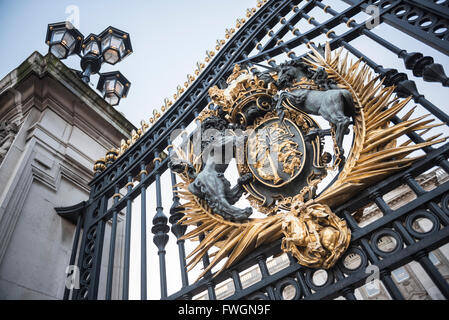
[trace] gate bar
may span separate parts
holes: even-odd
[[[131,224],[132,204],[132,200],[129,196],[126,203],[126,211],[125,234],[125,247],[124,258],[123,281],[123,287],[122,300],[128,300],[129,294],[129,278],[130,256],[130,252],[131,230]],[[133,181],[132,183],[133,178],[131,174],[128,174],[128,182],[126,186],[127,188],[127,196],[130,194],[133,188]]]
[[[146,226],[146,189],[145,184],[141,183],[141,241],[141,300],[147,300],[147,244],[146,231],[147,233]],[[140,181],[144,180],[147,174],[144,163],[141,163]]]
[[[169,228],[167,225],[168,220],[163,211],[161,189],[160,171],[158,170],[161,162],[158,151],[155,151],[154,158],[153,162],[155,167],[156,172],[155,176],[156,190],[156,213],[153,219],[153,224],[152,231],[154,235],[153,241],[158,248],[160,278],[161,298],[167,297],[167,285],[166,270],[165,253],[166,255],[165,247],[167,243],[169,238],[168,234]]]
[[[106,300],[110,300],[112,293],[113,276],[113,272],[115,253],[116,236],[117,224],[117,219],[118,213],[116,209],[113,213],[111,230],[110,241],[109,258],[107,275],[106,294]],[[119,191],[119,187],[117,184],[115,187],[115,193],[113,197],[114,204],[118,203],[120,196]]]
[[[75,233],[73,242],[71,255],[70,259],[69,266],[74,266],[77,253],[78,246],[81,228],[82,222],[83,213],[80,212],[78,215],[77,220]],[[68,300],[69,298],[70,293],[71,289],[68,288],[66,283],[65,286],[63,300]],[[77,272],[74,269],[73,273]]]

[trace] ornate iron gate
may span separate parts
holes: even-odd
[[[76,264],[80,269],[80,289],[65,290],[65,299],[98,299],[101,281],[105,283],[105,299],[111,299],[113,278],[121,277],[122,299],[128,299],[130,269],[132,201],[140,196],[141,204],[141,299],[147,299],[147,215],[152,216],[151,229],[158,254],[161,299],[190,299],[202,292],[207,292],[209,299],[217,299],[215,288],[228,280],[234,285],[234,293],[226,299],[282,299],[282,290],[287,286],[295,287],[295,299],[332,299],[342,296],[347,299],[356,299],[354,290],[363,285],[370,274],[366,271],[368,266],[377,265],[380,280],[393,299],[404,299],[391,276],[391,271],[412,261],[417,261],[445,297],[449,299],[449,285],[428,257],[429,252],[449,242],[449,181],[428,192],[414,178],[433,167],[439,167],[449,174],[449,143],[437,147],[422,147],[425,156],[403,171],[395,174],[369,187],[342,205],[331,209],[339,216],[345,218],[352,233],[350,247],[337,265],[327,271],[327,279],[323,285],[316,285],[313,280],[314,270],[301,266],[290,256],[290,265],[278,272],[270,273],[267,266],[267,258],[281,253],[279,241],[258,248],[234,266],[214,278],[210,272],[198,282],[190,284],[186,269],[184,241],[179,239],[187,229],[176,223],[184,214],[178,210],[179,198],[173,192],[173,205],[169,209],[162,206],[161,176],[168,168],[168,158],[163,156],[172,148],[170,136],[174,129],[185,129],[209,103],[208,90],[213,85],[219,85],[232,70],[236,63],[249,65],[266,62],[275,68],[277,57],[301,58],[300,49],[307,51],[306,44],[316,48],[315,44],[323,35],[328,38],[331,49],[342,47],[364,62],[383,78],[386,86],[396,85],[396,94],[401,97],[412,96],[414,101],[444,123],[444,130],[448,130],[449,116],[426,99],[416,88],[415,82],[404,73],[380,65],[371,59],[369,50],[361,53],[350,42],[363,35],[395,54],[416,77],[447,87],[449,82],[441,66],[431,57],[414,52],[408,52],[374,33],[369,27],[369,23],[386,23],[449,56],[449,0],[344,0],[350,7],[340,12],[320,1],[282,0],[259,1],[259,9],[248,10],[246,23],[238,22],[236,31],[230,31],[229,40],[217,43],[217,53],[207,66],[199,66],[197,78],[141,137],[116,161],[107,161],[105,170],[97,173],[91,183],[90,199],[81,206],[66,211],[79,213],[70,266]],[[166,247],[169,237],[176,237],[182,282],[177,292],[169,295],[167,288]],[[382,196],[404,183],[417,195],[414,200],[393,211]],[[352,214],[373,201],[382,212],[383,217],[361,228]],[[116,247],[117,226],[121,223],[125,224],[124,255],[119,275],[114,267]],[[239,274],[252,266],[258,266],[262,279],[243,289]],[[417,233],[412,227],[412,222],[419,217],[426,217],[434,225],[427,233]],[[386,235],[394,239],[397,245],[389,253],[379,249],[377,240]],[[347,255],[357,255],[361,261],[355,269],[348,269],[342,262]],[[378,15],[360,23],[354,19],[360,13],[375,8]],[[326,14],[326,20],[320,23],[312,14],[318,10]],[[420,135],[412,132],[407,135],[416,144],[424,141]],[[296,27],[301,21],[309,23],[311,27],[303,33]],[[109,239],[109,256],[103,256],[105,234]],[[147,198],[154,204],[155,214],[147,212]],[[154,183],[155,195],[148,197],[147,190]],[[207,267],[210,258],[206,255],[201,262]],[[339,35],[334,29],[341,26],[347,26]],[[176,176],[171,172],[172,185],[176,186]],[[110,222],[110,235],[104,232]],[[402,121],[397,117],[390,120],[395,123]]]

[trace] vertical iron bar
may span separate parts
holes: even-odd
[[[77,220],[75,233],[73,242],[71,255],[69,263],[70,266],[73,266],[75,263],[75,261],[77,253],[78,246],[80,233],[83,213],[79,213]],[[68,300],[69,298],[70,292],[71,290],[65,285],[63,300]],[[72,272],[76,272],[75,270]]]
[[[341,290],[341,294],[348,300],[357,300],[354,294],[354,291],[351,286],[347,286]],[[345,278],[343,273],[337,265],[333,268],[335,276],[336,276],[336,282],[337,282],[344,279]]]
[[[345,219],[349,226],[352,232],[356,231],[357,230],[361,228],[358,225],[356,220],[355,219],[348,211],[344,210],[343,214]]]
[[[295,272],[295,273],[297,280],[298,283],[303,294],[303,297],[307,297],[307,296],[311,295],[311,293],[310,289],[306,284],[305,280],[302,273],[303,269],[301,269]],[[287,254],[288,257],[290,262],[290,265],[295,265],[298,263],[294,257],[291,254]]]
[[[234,285],[235,291],[235,293],[242,290],[242,285],[239,274],[237,270],[232,270],[231,273]]]
[[[178,224],[178,221],[182,218],[184,214],[180,210],[180,204],[178,195],[177,197],[176,177],[175,173],[170,170],[171,183],[173,192],[172,205],[170,209],[170,216],[169,221],[172,225],[171,230],[177,239],[178,252],[182,284],[182,287],[185,287],[189,285],[188,275],[187,273],[185,257],[185,247],[184,245],[185,241],[180,239],[184,234],[186,230],[186,226]],[[169,157],[173,151],[173,146],[169,139],[167,149]]]
[[[401,292],[393,281],[388,270],[381,270],[380,275],[381,273],[381,278],[385,285],[387,289],[390,293],[394,299],[404,300]],[[374,192],[372,196],[376,204],[383,213],[384,215],[388,215],[392,212],[391,208],[387,205],[385,201],[379,192]],[[372,258],[374,258],[374,261],[378,261],[378,258],[373,254],[371,250],[368,252]]]
[[[91,273],[91,282],[89,286],[88,297],[89,300],[96,300],[98,295],[98,289],[100,277],[101,269],[102,251],[103,253],[104,240],[105,222],[102,218],[97,224],[96,238]],[[101,199],[98,214],[102,215],[106,212],[107,208],[107,197],[103,196]]]
[[[262,276],[262,280],[268,277],[269,277],[269,272],[266,264],[265,257],[262,255],[260,255],[256,257]],[[273,287],[270,285],[269,284],[266,288],[268,295],[271,300],[275,300],[276,298],[276,296]]]
[[[207,287],[208,295],[209,300],[216,300],[216,296],[213,283],[211,280],[207,283]],[[208,267],[210,263],[209,256],[207,252],[203,255],[202,260],[204,269]],[[210,280],[212,274],[210,269],[205,275],[206,278],[207,276]],[[199,237],[199,241],[201,242],[203,241],[205,237],[204,234],[200,234]],[[202,224],[198,224],[199,227]]]
[[[163,212],[161,190],[160,172],[158,170],[155,175],[156,191],[156,214],[153,219],[153,224],[152,231],[154,235],[153,241],[158,248],[160,276],[161,298],[167,297],[167,282],[166,275],[165,252],[166,254],[165,247],[169,238],[168,234],[169,228],[167,224],[168,219]],[[161,160],[157,151],[155,153],[155,157],[153,161],[156,170],[160,167]]]
[[[101,268],[101,260],[102,256],[104,235],[105,227],[105,222],[106,221],[102,220],[98,222],[97,235],[96,246],[94,255],[94,259],[92,271],[92,281],[91,288],[89,291],[89,300],[97,300],[99,283]]]
[[[124,258],[123,281],[123,287],[122,300],[128,300],[129,294],[129,277],[130,255],[131,228],[132,201],[132,199],[128,196],[131,192],[133,187],[132,176],[128,174],[128,182],[126,186],[127,190],[127,203],[126,210],[125,233],[125,247]]]
[[[406,134],[409,139],[413,141],[416,144],[421,143],[426,141],[417,133],[413,131]],[[403,122],[398,116],[394,116],[393,118],[392,116],[391,122],[395,124],[399,124],[399,123]],[[420,149],[426,153],[429,153],[435,149],[431,146],[427,146]]]
[[[81,244],[79,252],[77,265],[80,269],[80,278],[83,274],[83,270],[85,272],[87,268],[84,268],[83,261],[86,255],[85,250],[86,252],[86,247],[88,240],[89,227],[91,228],[88,223],[88,219],[92,212],[93,208],[98,205],[98,201],[93,203],[86,209],[83,221],[83,236],[81,240]],[[81,292],[85,291],[86,285],[80,283],[80,289],[74,289],[72,295],[72,300],[79,300],[83,299]]]
[[[117,224],[117,218],[118,214],[117,210],[114,210],[112,218],[112,222],[111,231],[110,241],[109,258],[107,275],[106,294],[106,300],[110,300],[112,295],[113,273],[115,253],[116,236]],[[114,206],[118,203],[120,196],[119,192],[119,188],[117,185],[115,188],[115,193],[113,197]]]
[[[436,160],[436,164],[441,167],[444,171],[449,174],[449,163],[447,159],[442,155],[440,155]]]
[[[208,290],[208,294],[209,300],[214,300],[218,299],[216,297],[214,286],[214,283],[211,281],[209,281],[207,285]]]
[[[179,240],[177,241],[178,249],[178,253],[180,261],[181,277],[182,283],[182,287],[185,287],[189,285],[189,283],[187,271],[186,267],[185,258],[186,254],[185,253],[184,240]]]
[[[141,300],[147,300],[147,253],[146,222],[146,187],[142,182],[145,178],[147,174],[144,163],[141,163],[140,181],[141,183]]]
[[[303,274],[299,271],[296,272],[296,277],[301,288],[303,293],[303,297],[307,297],[307,296],[311,295],[311,291],[310,290],[306,284],[304,278],[303,279]]]

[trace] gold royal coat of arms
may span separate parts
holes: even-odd
[[[406,168],[418,157],[406,157],[419,148],[444,141],[436,136],[420,144],[397,143],[397,138],[410,132],[428,130],[436,125],[424,117],[412,118],[413,109],[406,113],[399,124],[391,124],[390,120],[408,104],[410,98],[400,99],[393,95],[395,87],[383,87],[382,79],[373,76],[369,67],[359,61],[350,62],[341,50],[332,53],[328,44],[319,51],[314,49],[305,59],[287,61],[274,68],[267,67],[263,70],[236,65],[224,85],[209,88],[209,93],[212,103],[198,117],[200,124],[199,134],[184,141],[183,145],[173,151],[169,166],[183,179],[177,186],[184,216],[178,223],[193,227],[181,239],[202,240],[188,256],[190,270],[207,254],[214,258],[198,278],[203,276],[221,261],[226,259],[217,274],[233,265],[254,249],[282,238],[281,249],[296,258],[299,264],[309,267],[327,269],[333,266],[349,246],[351,234],[345,220],[336,215],[331,209],[346,201],[358,191],[390,174]],[[225,176],[225,172],[234,158],[239,176],[234,188]],[[327,175],[329,170],[337,172],[337,177],[318,194],[318,185]],[[235,206],[244,193],[251,206],[245,209]],[[346,154],[342,146],[351,132],[353,137],[350,149]],[[325,151],[325,136],[331,137],[333,154]],[[314,118],[318,116],[329,122],[329,129],[322,128]],[[254,209],[263,214],[264,218],[251,218]]]

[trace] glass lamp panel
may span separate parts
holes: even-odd
[[[84,49],[84,55],[91,53],[97,55],[99,54],[99,47],[96,41],[92,41],[88,43]]]
[[[115,92],[119,95],[117,96],[122,96],[123,91],[124,87],[122,83],[118,81],[116,81],[115,88]]]
[[[105,88],[104,86],[105,93],[112,93],[114,92],[116,80],[114,79],[110,79],[112,80],[106,80],[105,83]]]
[[[67,47],[67,48],[71,48],[75,44],[75,40],[74,36],[72,36],[68,31],[64,33],[63,42]]]
[[[91,51],[92,49],[92,42],[90,42],[84,47],[83,52],[84,56],[85,55]]]
[[[119,49],[122,44],[123,44],[123,40],[120,38],[116,36],[112,36],[111,41],[111,47],[115,49]]]
[[[118,48],[120,53],[120,57],[123,58],[126,52],[125,50],[125,46],[123,41],[122,40],[120,47]]]
[[[72,54],[74,50],[75,46],[75,38],[68,32],[70,31],[66,31],[64,35],[63,39],[61,43],[68,48],[68,55]]]
[[[99,55],[100,51],[99,47],[97,42],[93,41],[91,43],[91,49],[92,53],[97,54],[95,55]]]
[[[56,44],[52,45],[50,50],[52,54],[56,56],[57,58],[61,59],[65,57],[67,53],[67,49],[63,46],[60,44]]]
[[[102,49],[103,51],[110,46],[111,35],[106,36],[102,41],[102,45],[101,43]]]
[[[119,97],[115,94],[114,93],[110,93],[105,95],[105,99],[109,104],[113,105],[117,105],[119,101]]]
[[[69,49],[68,54],[70,55],[74,52],[75,46],[75,44],[73,44]]]
[[[51,42],[60,42],[62,39],[64,35],[65,31],[64,29],[60,30],[57,30],[53,31],[51,38]]]
[[[111,64],[115,64],[119,59],[118,52],[112,49],[108,49],[108,50],[104,52],[104,57],[105,61]]]

